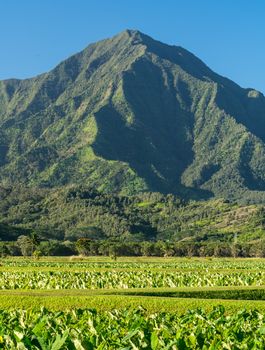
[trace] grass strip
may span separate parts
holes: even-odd
[[[217,299],[171,298],[133,296],[111,295],[71,296],[62,296],[18,295],[0,295],[0,309],[33,309],[41,307],[44,307],[50,310],[62,311],[72,309],[81,308],[103,310],[109,311],[114,309],[135,308],[140,306],[147,310],[150,313],[159,312],[163,311],[181,314],[185,312],[189,309],[203,308],[207,312],[212,310],[212,308],[222,304],[226,308],[226,312],[231,314],[241,309],[252,310],[256,309],[260,312],[265,312],[265,301],[241,300],[223,300]]]
[[[221,286],[219,287],[180,287],[172,288],[168,287],[162,288],[140,288],[118,289],[56,289],[13,289],[0,291],[0,296],[55,296],[63,296],[67,297],[72,296],[86,296],[105,295],[107,296],[112,295],[135,296],[148,297],[155,296],[153,297],[173,298],[188,298],[211,299],[254,300],[265,300],[265,286]]]

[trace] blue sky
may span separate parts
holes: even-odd
[[[265,0],[129,0],[0,0],[0,80],[13,77],[20,78],[30,77],[49,70],[61,61],[76,52],[81,50],[90,43],[113,35],[125,29],[137,29],[157,39],[170,44],[180,45],[194,53],[216,72],[232,79],[244,87],[253,87],[265,93]]]

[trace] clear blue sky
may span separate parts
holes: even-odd
[[[216,72],[232,79],[244,87],[253,87],[265,93],[265,0],[259,0],[85,0],[0,0],[0,80],[13,77],[20,78],[30,77],[49,70],[61,61],[76,52],[81,50],[90,43],[113,35],[127,28],[138,29],[151,36],[166,43],[179,45],[191,51],[199,57]]]

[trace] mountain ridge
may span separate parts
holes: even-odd
[[[85,49],[62,62],[51,71],[26,80],[11,79],[0,82],[0,181],[4,186],[21,182],[31,186],[54,187],[80,183],[95,187],[98,191],[133,194],[149,190],[176,194],[184,198],[203,199],[213,197],[220,197],[253,202],[263,202],[265,186],[265,97],[255,89],[243,89],[230,80],[215,73],[193,54],[178,46],[166,45],[136,30],[127,30],[115,36],[89,45]]]

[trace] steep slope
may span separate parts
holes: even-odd
[[[8,80],[0,83],[0,179],[6,186],[20,181],[31,185],[55,187],[73,183],[80,183],[95,187],[100,191],[130,194],[147,190],[174,193],[187,198],[208,198],[213,196],[259,202],[265,200],[265,97],[255,90],[243,89],[231,81],[215,74],[201,61],[183,48],[162,44],[137,31],[128,30],[112,38],[90,45],[83,51],[63,62],[50,72],[28,80]]]

